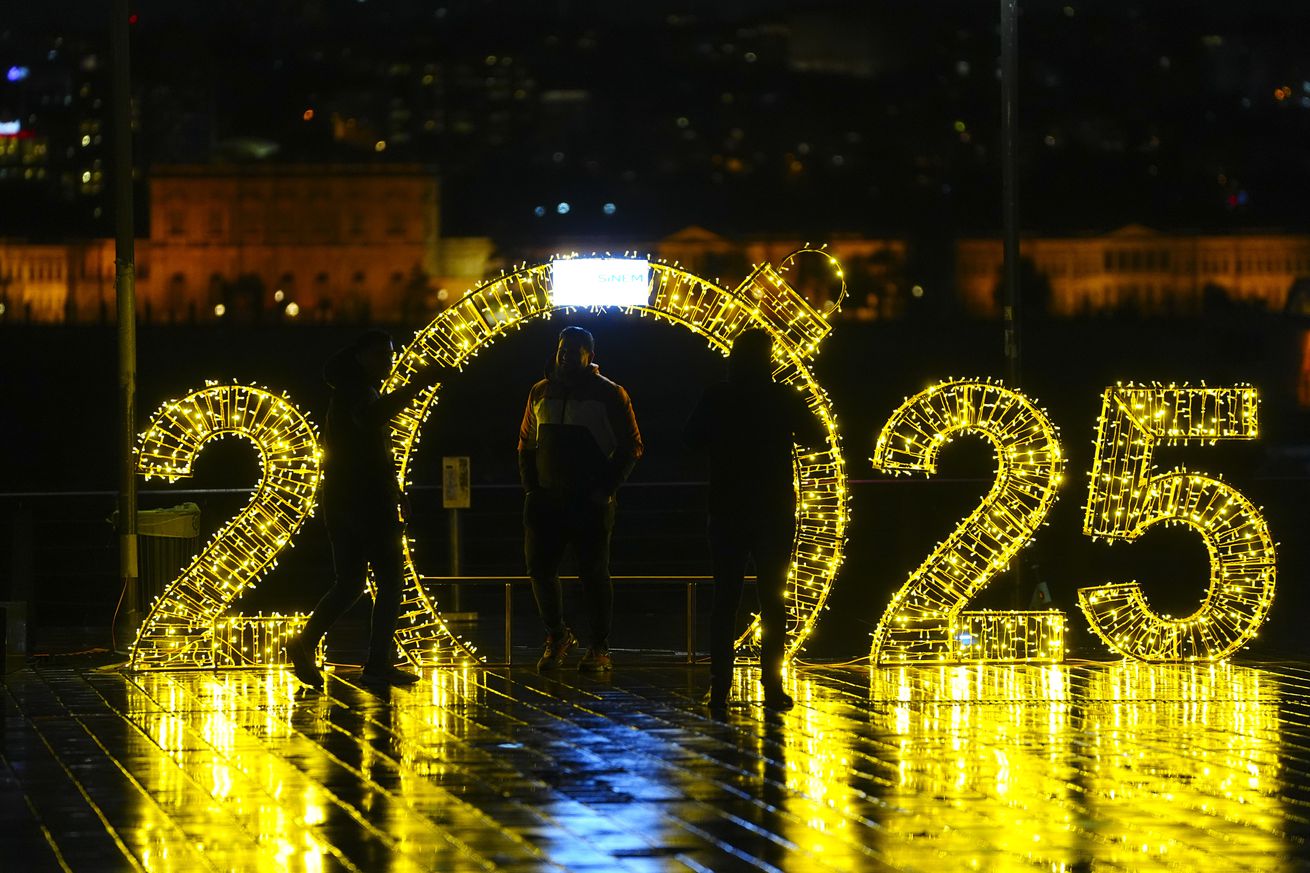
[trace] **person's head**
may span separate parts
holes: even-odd
[[[578,374],[590,366],[594,352],[594,337],[588,330],[577,326],[570,326],[561,331],[555,357],[556,370],[565,376]]]
[[[771,335],[763,329],[753,328],[743,332],[734,340],[729,356],[728,366],[730,379],[736,381],[771,378],[773,368],[772,359],[773,341]]]
[[[385,331],[378,329],[370,329],[359,336],[354,343],[354,354],[366,377],[372,381],[379,382],[385,379],[391,371],[393,364],[394,345],[391,336]]]

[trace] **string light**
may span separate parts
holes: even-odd
[[[1256,439],[1258,435],[1258,394],[1250,385],[1222,388],[1120,385],[1104,391],[1083,528],[1089,536],[1132,541],[1155,523],[1187,525],[1202,535],[1210,557],[1210,582],[1204,599],[1194,614],[1178,619],[1152,611],[1137,583],[1112,584],[1079,589],[1079,603],[1092,628],[1112,650],[1131,658],[1149,661],[1184,660],[1214,661],[1228,657],[1256,635],[1270,608],[1275,588],[1275,547],[1266,521],[1257,507],[1232,485],[1210,476],[1180,468],[1156,475],[1153,459],[1157,444],[1213,443],[1221,439]]]
[[[849,294],[844,271],[839,261],[827,251],[827,244],[815,248],[806,243],[803,247],[791,253],[779,263],[779,271],[785,271],[790,263],[802,254],[812,254],[824,259],[836,278],[840,283],[840,290],[836,299],[825,306],[824,316],[829,317],[835,313],[840,311],[842,303]]]
[[[803,393],[809,407],[824,425],[827,437],[824,447],[796,451],[793,459],[797,492],[797,531],[788,583],[789,655],[795,655],[813,630],[843,556],[847,517],[847,486],[836,421],[829,400],[806,365],[832,326],[768,264],[760,265],[733,291],[690,273],[673,264],[651,263],[651,292],[648,305],[621,307],[618,311],[680,325],[705,339],[710,347],[726,355],[734,338],[747,328],[763,328],[774,338],[774,379]],[[577,310],[553,305],[551,263],[521,267],[476,287],[420,330],[402,352],[384,390],[392,391],[408,383],[416,371],[432,363],[461,369],[485,347],[532,320]],[[407,580],[397,638],[402,651],[418,665],[461,663],[476,655],[474,647],[453,635],[419,582],[413,559],[415,543],[406,537],[403,561]],[[419,433],[436,400],[439,386],[421,393],[392,423],[392,446],[399,482],[406,487],[410,460],[419,440]],[[738,641],[741,655],[759,655],[754,646],[758,617]]]
[[[993,443],[998,470],[991,489],[984,499],[909,577],[904,586],[894,595],[873,635],[871,659],[878,663],[1007,661],[1062,661],[1065,619],[1060,611],[963,611],[970,599],[1010,562],[1044,520],[1056,498],[1065,464],[1056,426],[1025,395],[992,381],[958,380],[939,383],[907,399],[890,418],[877,438],[872,462],[876,468],[895,473],[935,473],[940,449],[960,434],[979,434]]]
[[[258,647],[241,656],[230,644],[244,634],[236,628],[246,618],[228,619],[223,614],[228,606],[276,565],[276,555],[289,544],[306,517],[313,513],[321,474],[322,454],[313,425],[286,398],[254,386],[207,383],[206,387],[166,403],[154,414],[137,447],[137,470],[147,478],[162,477],[171,482],[191,476],[193,462],[210,440],[236,435],[252,442],[259,455],[261,474],[253,496],[237,516],[225,523],[196,557],[152,605],[135,641],[130,665],[141,670],[210,667],[237,661],[266,664],[280,663],[282,640],[275,637],[296,631],[305,616],[279,616],[256,634]]]
[[[212,637],[213,667],[221,668],[285,666],[287,662],[283,649],[287,639],[300,633],[308,618],[306,614],[226,615],[215,620]],[[325,652],[324,641],[320,638],[315,655],[316,664],[323,665]]]

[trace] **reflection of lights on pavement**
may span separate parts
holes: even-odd
[[[939,858],[954,858],[965,869],[1002,869],[1008,861],[1055,871],[1089,863],[1119,869],[1212,867],[1217,844],[1233,856],[1276,859],[1288,849],[1279,829],[1288,827],[1278,792],[1279,710],[1276,684],[1259,670],[1225,664],[1201,667],[1122,662],[1079,667],[982,665],[875,669],[870,678],[874,733],[888,732],[874,763],[892,771],[892,791],[881,794],[879,859],[891,868],[936,869]],[[832,688],[805,681],[800,686],[815,686],[820,704],[797,710],[806,723],[805,735],[824,736],[824,722],[850,725]],[[869,745],[838,729],[816,754],[829,759],[851,754],[857,774]],[[807,690],[797,687],[798,702]]]
[[[134,789],[131,803],[92,782],[82,799],[146,870],[239,869],[254,871],[348,869],[363,855],[372,869],[538,869],[548,859],[560,866],[617,869],[633,857],[666,857],[678,850],[723,870],[740,860],[758,869],[1058,870],[1296,869],[1304,823],[1295,799],[1303,770],[1308,682],[1298,665],[1270,669],[1217,665],[1119,664],[792,668],[786,681],[798,705],[786,714],[766,714],[758,705],[758,668],[738,669],[733,688],[744,701],[717,724],[686,716],[687,673],[661,668],[628,688],[621,677],[599,697],[565,681],[548,689],[511,671],[458,668],[426,670],[420,685],[382,698],[358,694],[353,673],[335,676],[324,695],[304,695],[287,671],[105,673],[79,707],[78,729],[91,734]],[[69,738],[67,720],[30,717],[46,698],[14,696],[31,734]],[[554,791],[504,790],[540,778],[543,753],[567,776]],[[48,751],[82,777],[86,743],[55,743]],[[46,675],[49,686],[86,693],[86,678]],[[107,833],[92,824],[90,834],[99,846]]]

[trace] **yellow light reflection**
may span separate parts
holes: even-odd
[[[1282,869],[1287,843],[1278,778],[1279,726],[1277,689],[1267,673],[1229,665],[1150,665],[1129,662],[1085,667],[976,665],[937,668],[921,666],[873,670],[870,691],[874,703],[884,702],[873,731],[885,731],[895,776],[883,824],[886,837],[878,846],[887,864],[914,869],[1007,869],[1021,866],[1052,870],[1097,869],[1214,869],[1228,858],[1226,869]]]
[[[337,851],[319,828],[326,818],[320,796],[313,786],[297,787],[298,773],[292,763],[269,753],[263,743],[288,740],[292,732],[283,720],[272,719],[242,702],[241,693],[271,687],[262,694],[286,713],[294,700],[294,681],[284,674],[223,674],[219,679],[191,673],[184,678],[160,673],[142,673],[137,683],[127,683],[123,715],[135,730],[128,737],[127,753],[142,758],[164,755],[167,761],[132,769],[142,786],[181,829],[170,832],[155,827],[152,851],[140,855],[144,868],[154,871],[197,870],[196,852],[215,868],[271,871],[291,869],[320,870],[332,865],[324,860]]]

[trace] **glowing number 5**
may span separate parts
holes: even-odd
[[[1179,469],[1153,476],[1153,452],[1159,441],[1186,442],[1257,438],[1257,396],[1254,388],[1127,387],[1108,388],[1104,394],[1083,531],[1090,535],[1132,541],[1157,522],[1185,524],[1199,532],[1210,554],[1211,576],[1207,597],[1195,613],[1179,620],[1157,614],[1149,608],[1139,586],[1132,582],[1080,589],[1080,605],[1095,632],[1117,653],[1143,660],[1217,660],[1229,656],[1253,636],[1269,611],[1275,587],[1275,552],[1268,526],[1258,509],[1234,487],[1212,477]]]
[[[877,439],[873,466],[893,472],[935,472],[939,450],[959,433],[980,434],[993,444],[998,462],[995,480],[985,499],[932,553],[893,598],[874,633],[872,659],[883,664],[937,661],[1062,661],[1064,617],[1060,611],[963,611],[969,600],[1009,563],[1044,519],[1055,500],[1065,464],[1055,426],[1026,396],[997,384],[974,381],[953,381],[936,385],[907,400],[890,418]]]

